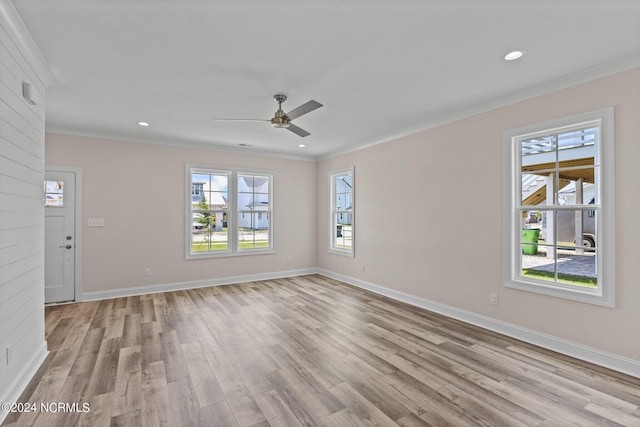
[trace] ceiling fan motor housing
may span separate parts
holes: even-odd
[[[282,102],[286,101],[286,96],[278,94],[274,96],[274,100],[279,103],[279,107],[274,116],[270,121],[272,127],[277,128],[288,128],[290,125],[290,120],[288,116],[284,112],[281,107]]]

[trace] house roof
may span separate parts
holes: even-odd
[[[223,207],[227,206],[228,203],[226,199],[221,193],[217,192],[208,192],[204,193],[207,204],[212,207]]]

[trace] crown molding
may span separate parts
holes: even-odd
[[[320,161],[329,159],[401,138],[442,125],[460,120],[540,96],[558,91],[629,70],[640,67],[640,51],[632,54],[604,63],[537,84],[529,86],[523,89],[501,96],[485,100],[469,105],[456,107],[435,116],[431,116],[425,120],[392,132],[380,135],[350,146],[343,150],[337,150],[316,158]]]
[[[47,127],[46,134],[68,136],[92,138],[132,143],[138,143],[197,150],[203,150],[232,153],[260,157],[317,162],[316,158],[312,156],[298,156],[288,153],[262,150],[251,147],[244,148],[213,142],[207,142],[177,139],[173,140],[149,137],[149,138],[130,135],[116,135],[109,133],[101,132],[85,131],[76,129],[60,127]]]

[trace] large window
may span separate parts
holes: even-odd
[[[505,250],[504,263],[505,286],[592,303],[612,306],[614,302],[613,247],[613,208],[613,110],[605,110],[530,127],[512,130],[505,133],[505,167],[509,172],[505,174]]]
[[[354,252],[354,167],[330,173],[331,202],[330,213],[330,252],[353,256]]]
[[[269,252],[273,252],[272,222],[273,174],[218,169],[201,166],[187,165],[187,172],[189,191],[187,221],[187,258],[196,258]]]

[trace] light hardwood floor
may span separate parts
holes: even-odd
[[[22,403],[78,402],[79,412],[9,414],[3,425],[72,426],[300,426],[418,425],[551,426],[640,426],[640,380],[579,361],[355,288],[318,275],[46,307],[46,333],[50,354],[21,398]],[[81,410],[86,402],[90,409],[85,413]]]

